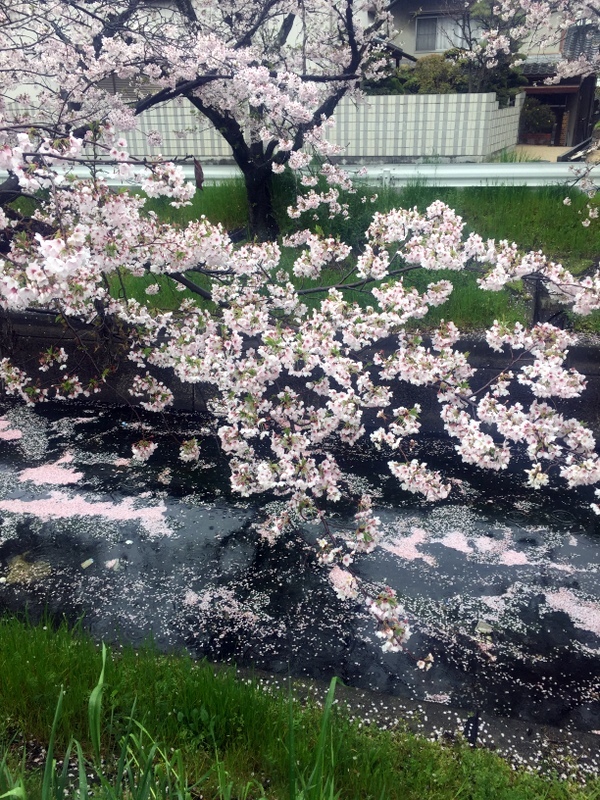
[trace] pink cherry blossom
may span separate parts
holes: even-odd
[[[382,3],[357,2],[342,15],[335,0],[310,0],[300,20],[296,4],[281,0],[267,28],[254,31],[255,9],[246,3],[233,23],[201,6],[190,20],[182,3],[171,9],[114,0],[109,21],[88,5],[52,0],[32,17],[30,2],[15,0],[0,32],[0,129],[0,167],[10,173],[10,194],[36,194],[35,224],[17,232],[13,211],[0,210],[0,226],[6,245],[0,258],[0,307],[9,312],[35,309],[50,312],[73,331],[83,325],[98,332],[98,347],[49,342],[34,364],[1,358],[0,379],[5,393],[28,403],[90,397],[113,380],[113,363],[126,357],[135,373],[123,392],[147,411],[161,414],[174,404],[170,378],[200,388],[230,474],[231,488],[244,497],[271,491],[282,505],[257,526],[256,534],[272,544],[302,522],[322,526],[317,555],[340,598],[364,600],[388,652],[401,650],[411,630],[397,597],[388,587],[365,587],[352,572],[352,563],[381,544],[381,523],[369,495],[350,486],[331,442],[351,448],[366,443],[382,450],[390,474],[404,489],[432,502],[448,497],[452,481],[412,455],[413,438],[420,435],[420,404],[401,406],[394,394],[400,382],[432,393],[446,431],[463,462],[490,470],[506,470],[519,452],[528,458],[523,478],[536,490],[556,479],[568,487],[600,484],[600,462],[591,430],[562,412],[561,401],[577,399],[587,386],[584,377],[564,364],[576,338],[547,323],[526,327],[495,322],[484,335],[489,348],[502,356],[502,367],[484,379],[460,346],[460,333],[452,321],[443,322],[427,339],[414,332],[416,323],[451,297],[452,280],[435,280],[414,289],[402,276],[409,270],[477,271],[480,291],[494,291],[530,275],[547,283],[564,305],[579,315],[600,309],[600,271],[580,278],[539,251],[523,252],[517,243],[466,235],[464,221],[440,200],[423,211],[400,208],[373,214],[358,251],[314,225],[314,216],[349,217],[348,193],[355,191],[347,171],[330,159],[342,152],[328,141],[336,101],[345,95],[359,99],[361,76],[380,74],[384,64],[376,37],[393,22]],[[232,242],[223,226],[201,217],[186,224],[166,224],[147,208],[147,197],[165,197],[174,207],[189,204],[200,186],[186,182],[181,165],[158,155],[140,162],[128,148],[144,110],[167,99],[184,103],[218,124],[252,187],[289,168],[297,180],[297,196],[288,210],[298,229],[281,241]],[[553,10],[558,16],[557,37],[573,22],[598,23],[589,2],[502,0],[493,12],[516,30],[491,27],[471,55],[491,63],[511,50],[511,37],[534,34]],[[27,510],[38,515],[84,514],[158,520],[163,511],[87,504],[57,492]],[[154,454],[161,438],[159,422],[151,439],[143,433],[121,465],[138,468]],[[427,536],[418,530],[387,545],[401,557],[436,562],[417,548]],[[330,529],[324,505],[342,501],[355,504],[355,519],[340,532]],[[71,484],[79,475],[58,462],[45,471],[23,471],[24,479]],[[160,287],[191,292],[174,311],[159,311],[150,300]],[[108,184],[112,173],[139,180],[145,195],[115,191]],[[202,442],[193,436],[178,443],[180,461],[192,465],[198,460]],[[294,16],[303,36],[270,29],[277,16]],[[594,53],[588,63],[559,64],[556,78],[598,66]],[[520,552],[505,548],[503,564],[523,564]],[[107,90],[116,78],[128,82],[132,95]],[[0,420],[0,438],[16,439],[20,432]],[[588,195],[595,191],[589,173],[575,176]],[[466,551],[472,545],[453,533],[446,544]],[[581,224],[591,225],[599,211],[590,202]],[[147,298],[143,304],[127,295],[129,281]],[[260,43],[282,39],[265,57]],[[80,379],[82,359],[95,377]],[[357,303],[347,289],[361,292],[365,302]],[[159,148],[155,130],[145,135]],[[187,594],[184,603],[205,602]]]

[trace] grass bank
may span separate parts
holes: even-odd
[[[485,238],[504,239],[517,242],[523,251],[540,250],[578,275],[595,268],[600,248],[600,226],[593,224],[587,228],[580,223],[587,215],[588,198],[579,191],[558,186],[535,188],[500,186],[492,187],[445,188],[416,184],[400,188],[373,189],[359,184],[357,194],[348,194],[342,199],[349,204],[350,217],[330,220],[325,212],[306,214],[298,221],[290,220],[286,213],[287,206],[293,203],[296,188],[292,176],[284,175],[276,179],[275,188],[279,222],[283,233],[289,233],[300,227],[318,228],[328,235],[337,236],[360,252],[364,234],[375,212],[385,212],[396,207],[416,207],[422,210],[439,198],[456,210],[465,221],[467,232],[475,231]],[[516,322],[530,323],[532,306],[530,288],[519,282],[502,292],[480,292],[473,273],[429,272],[423,275],[417,271],[406,276],[405,282],[422,290],[431,280],[450,279],[456,288],[444,307],[431,311],[419,327],[434,327],[442,318],[451,319],[463,330],[485,328],[497,318],[509,324]],[[151,201],[149,206],[164,219],[182,224],[203,214],[212,222],[220,222],[228,229],[241,229],[247,224],[246,196],[243,181],[232,181],[218,186],[206,187],[203,192],[197,192],[191,206],[179,210],[171,209],[166,198]],[[139,299],[170,310],[176,308],[181,296],[166,286],[150,300],[131,283],[126,289]],[[576,330],[595,332],[600,330],[600,314],[585,318],[573,318],[571,323]],[[349,269],[346,264],[323,274],[323,284],[336,284]],[[347,289],[347,299],[365,304],[371,301],[368,293]],[[284,253],[284,268],[291,270],[295,253]],[[312,281],[294,279],[299,289],[314,286]],[[316,304],[322,295],[309,295],[306,302]],[[567,195],[571,201],[570,207],[562,202]],[[150,276],[148,282],[161,280]]]
[[[349,244],[360,247],[364,233],[376,211],[385,212],[397,207],[424,209],[436,200],[442,200],[465,219],[467,232],[475,231],[485,238],[506,239],[516,242],[524,250],[542,249],[546,255],[556,260],[591,261],[597,258],[600,250],[600,226],[594,224],[586,228],[580,223],[587,215],[587,202],[598,206],[600,199],[590,200],[580,191],[559,186],[535,187],[503,186],[479,187],[435,187],[417,183],[402,187],[369,187],[357,182],[357,193],[343,195],[342,200],[349,205],[349,217],[330,220],[327,213],[319,213],[315,221],[312,212],[304,214],[297,223],[287,216],[286,208],[295,201],[296,187],[292,176],[275,176],[275,201],[279,224],[284,234],[302,227],[319,228],[329,235],[336,235]],[[240,180],[232,180],[216,186],[208,186],[196,193],[190,206],[173,210],[167,197],[148,200],[148,208],[155,211],[163,220],[183,224],[204,215],[213,223],[221,222],[227,230],[243,228],[247,224],[248,216],[244,183]],[[571,205],[564,206],[565,196],[571,200]]]
[[[394,730],[361,727],[334,704],[332,688],[323,707],[290,699],[287,692],[268,690],[258,680],[240,680],[230,668],[216,671],[211,665],[182,656],[161,656],[151,648],[137,651],[125,647],[108,654],[101,681],[102,649],[80,629],[28,624],[7,616],[0,621],[0,796],[57,800],[64,796],[153,800],[157,798],[239,800],[447,800],[464,797],[473,800],[573,800],[600,798],[600,783],[594,780],[586,786],[514,770],[492,753],[457,742],[444,746],[416,737],[399,726]],[[69,754],[65,768],[59,761]]]

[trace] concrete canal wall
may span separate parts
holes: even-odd
[[[135,405],[137,401],[128,394],[128,387],[136,369],[126,357],[126,351],[119,353],[119,335],[114,333],[111,350],[115,353],[112,363],[107,360],[95,329],[91,326],[81,325],[66,330],[53,315],[45,312],[23,312],[0,315],[0,358],[8,357],[16,365],[35,375],[40,354],[52,344],[64,347],[70,355],[69,370],[85,382],[97,374],[91,359],[82,353],[80,343],[86,344],[96,365],[110,367],[112,371],[107,384],[89,399],[95,402]],[[568,416],[574,416],[587,424],[600,436],[600,338],[582,337],[569,353],[566,367],[576,369],[587,377],[588,386],[581,398],[556,403],[557,409]],[[469,362],[478,369],[472,385],[474,389],[485,384],[506,367],[506,357],[490,350],[482,336],[468,335],[462,339],[459,346],[462,351],[469,353]],[[443,429],[439,416],[440,407],[434,390],[399,382],[394,387],[394,404],[411,405],[421,403],[423,431],[429,433],[440,433]],[[170,370],[154,368],[153,373],[175,393],[174,410],[201,413],[205,406],[206,387],[182,383],[174,377]],[[360,356],[363,363],[368,363],[374,352],[384,350],[392,353],[396,347],[395,337],[377,344],[372,352],[363,351]],[[513,399],[525,404],[531,401],[531,392],[517,384]],[[39,373],[41,379],[58,379],[61,373]]]

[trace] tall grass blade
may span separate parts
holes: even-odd
[[[55,779],[55,770],[54,747],[56,732],[61,715],[64,692],[63,688],[61,687],[56,707],[48,745],[42,783],[41,800],[52,800],[52,796]]]
[[[153,779],[155,778],[154,771],[154,762],[156,753],[158,749],[154,742],[148,751],[146,751],[143,742],[143,733],[138,737],[136,734],[132,733],[129,740],[134,744],[129,746],[129,751],[132,763],[136,766],[137,770],[131,772],[132,777],[132,781],[130,785],[130,790],[135,800],[147,800],[153,794],[152,789]],[[135,772],[138,772],[139,776],[137,783],[135,780]],[[142,726],[137,723],[141,730],[144,731]]]
[[[104,642],[102,645],[102,667],[99,679],[89,698],[88,709],[89,728],[92,745],[97,764],[100,765],[101,755],[101,729],[102,699],[104,684],[104,679],[107,651]]]
[[[326,698],[318,741],[315,756],[315,763],[307,785],[305,789],[305,794],[309,797],[313,797],[317,800],[319,800],[324,796],[326,791],[323,787],[323,777],[325,762],[325,757],[326,745],[330,727],[330,721],[337,679],[335,676],[331,681]],[[333,783],[328,781],[329,792],[333,797]]]
[[[77,753],[78,773],[78,794],[74,796],[79,800],[88,800],[89,794],[87,775],[86,765],[81,746],[79,742],[75,740],[74,745]]]
[[[54,794],[55,798],[60,798],[67,797],[69,793],[69,765],[73,744],[73,740],[71,740],[67,748],[63,761],[63,766],[59,776],[55,776],[55,781]]]
[[[293,695],[292,695],[291,681],[289,678],[288,683],[288,772],[289,792],[290,800],[296,800],[296,766],[295,745],[294,722]]]
[[[25,790],[20,780],[17,786],[14,787],[1,795],[0,794],[0,799],[12,797],[25,799],[26,797]]]
[[[0,764],[0,793],[0,800],[4,798],[19,798],[25,800],[26,795],[22,776],[14,779],[7,764],[7,759],[9,748],[6,748]],[[24,774],[24,758],[21,771]],[[25,757],[25,753],[22,755]]]
[[[0,792],[4,792],[0,796],[0,800],[3,798],[14,797],[25,797],[23,782],[21,777],[14,779],[7,764],[7,758],[10,747],[7,747],[0,763]],[[23,761],[22,772],[24,772],[24,763]]]
[[[117,786],[121,786],[123,783],[123,778],[127,767],[128,759],[128,743],[133,727],[133,717],[136,705],[136,701],[134,700],[130,716],[129,717],[127,730],[123,738],[117,766],[116,775]]]

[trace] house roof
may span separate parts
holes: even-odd
[[[570,60],[575,60],[582,57],[588,61],[593,59],[597,55],[600,48],[600,29],[597,24],[590,22],[584,22],[581,24],[576,24],[571,26],[566,33],[563,46],[563,53],[564,57]]]
[[[555,75],[557,71],[557,65],[563,58],[558,55],[549,55],[545,56],[528,56],[520,65],[520,69],[525,76],[538,76],[543,77]]]
[[[558,64],[564,60],[564,55],[549,55],[547,56],[535,56],[526,58],[520,65],[521,72],[529,79],[540,80],[556,76]],[[581,83],[582,75],[578,74],[565,79],[561,79],[559,83],[553,84],[555,90],[571,86],[577,86]]]
[[[593,24],[574,24],[566,31],[562,45],[562,53],[554,55],[534,56],[528,56],[521,66],[522,72],[528,76],[547,76],[556,74],[556,65],[563,60],[575,61],[581,58],[588,61],[596,57],[600,49],[600,26]]]

